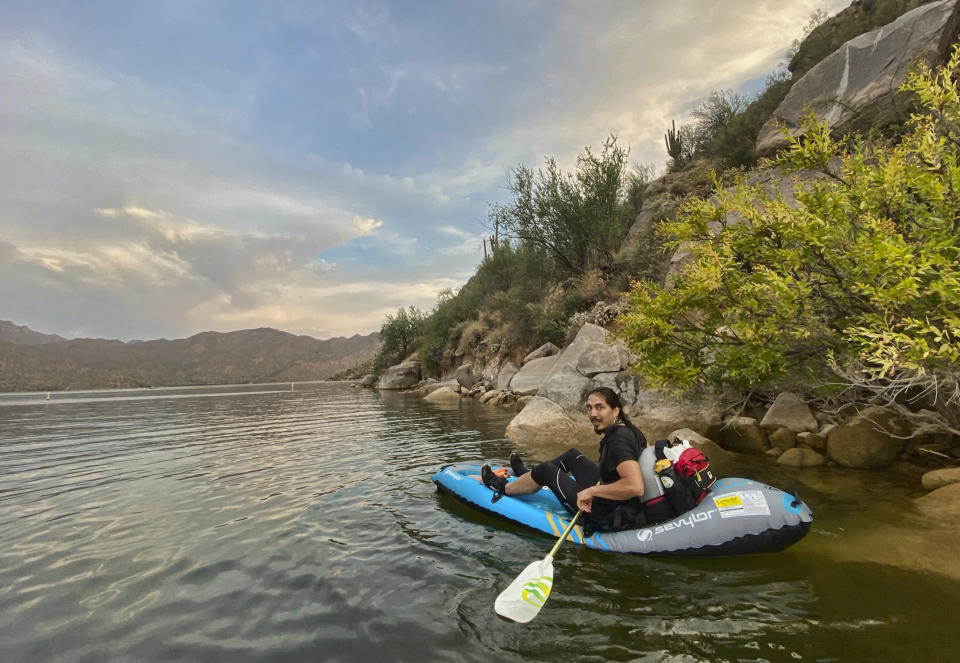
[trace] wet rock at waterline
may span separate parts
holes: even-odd
[[[955,467],[951,468],[944,468],[927,472],[922,477],[921,482],[924,489],[933,490],[955,483],[960,483],[960,467]]]
[[[421,377],[421,366],[419,361],[413,360],[387,368],[377,385],[377,389],[390,390],[407,389],[418,384]]]
[[[760,454],[765,453],[770,447],[766,430],[761,427],[755,418],[739,416],[730,418],[725,422],[721,435],[722,445],[725,449],[739,453]]]
[[[951,483],[915,500],[916,507],[924,515],[934,519],[954,521],[960,526],[960,483]]]
[[[845,467],[863,469],[884,469],[893,463],[904,449],[906,437],[909,433],[909,429],[900,417],[891,411],[880,407],[869,407],[856,416],[831,430],[827,437],[827,452],[830,459]]]
[[[823,465],[827,462],[826,458],[811,449],[803,447],[793,447],[783,452],[777,459],[777,463],[781,465],[793,467],[810,467]]]

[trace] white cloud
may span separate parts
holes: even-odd
[[[256,53],[264,71],[231,71],[243,90],[229,93],[165,61],[143,69],[89,60],[54,41],[39,29],[0,43],[0,162],[8,165],[0,182],[0,310],[52,333],[82,326],[99,335],[155,336],[263,325],[344,333],[378,328],[384,314],[409,303],[430,309],[440,288],[459,286],[481,255],[485,201],[508,195],[500,186],[515,163],[537,166],[550,154],[568,169],[585,145],[597,146],[611,132],[633,148],[631,161],[664,163],[663,133],[672,120],[687,122],[690,108],[713,89],[736,87],[771,72],[812,10],[841,8],[847,0],[757,0],[748,9],[734,0],[588,3],[566,0],[555,3],[504,3],[489,5],[497,19],[523,25],[524,42],[470,54],[431,24],[404,14],[400,5],[284,6],[276,15],[310,33],[311,72],[286,75],[289,53],[270,44]],[[270,95],[286,89],[320,90],[312,98],[289,97],[306,109],[284,107]],[[331,34],[344,40],[351,66],[325,68],[325,60],[343,54],[329,49]],[[455,128],[429,125],[438,105],[447,113],[457,110]],[[322,102],[331,95],[339,113],[313,118],[313,102]],[[340,146],[357,164],[324,151],[330,143]],[[335,93],[324,87],[332,78],[344,83]],[[246,26],[256,37],[272,26]],[[307,120],[287,128],[300,109]],[[433,139],[435,146],[421,149],[418,139]],[[289,129],[297,140],[276,139]]]

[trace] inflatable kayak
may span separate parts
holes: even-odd
[[[579,524],[569,535],[568,540],[592,548],[607,551],[665,556],[715,556],[774,552],[782,550],[802,539],[812,523],[812,511],[803,501],[779,489],[745,478],[723,478],[716,481],[708,493],[696,507],[676,518],[638,529],[597,533],[586,539]],[[569,523],[570,515],[547,487],[531,495],[505,496],[496,502],[491,501],[493,492],[479,481],[481,464],[451,464],[443,467],[432,477],[439,491],[452,495],[473,508],[558,537]]]

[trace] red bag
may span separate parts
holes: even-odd
[[[706,491],[712,486],[716,479],[709,465],[708,461],[701,451],[695,448],[690,448],[683,451],[674,465],[679,475],[683,477],[690,478],[700,490]],[[699,502],[703,495],[697,500]]]

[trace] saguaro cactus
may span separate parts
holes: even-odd
[[[675,121],[672,121],[672,128],[668,130],[665,136],[666,147],[668,154],[673,161],[674,167],[678,167],[682,165],[683,161],[683,143],[681,133],[675,129]]]

